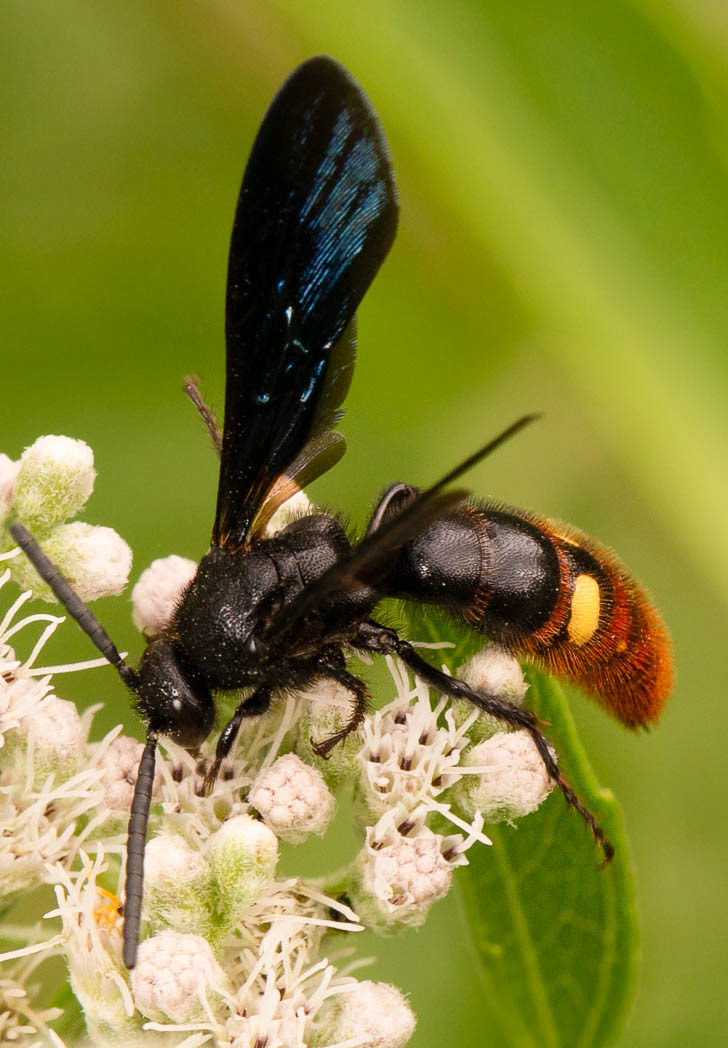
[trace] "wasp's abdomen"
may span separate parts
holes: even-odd
[[[471,504],[438,521],[404,546],[391,580],[394,595],[439,604],[471,626],[513,651],[578,684],[625,724],[634,727],[654,722],[671,690],[673,676],[670,640],[661,619],[641,585],[626,572],[613,553],[579,533],[522,511],[502,509],[484,504]]]

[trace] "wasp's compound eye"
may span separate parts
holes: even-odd
[[[214,707],[209,691],[198,682],[190,681],[178,663],[174,649],[165,639],[159,639],[148,646],[140,664],[137,691],[139,709],[152,731],[165,735],[187,749],[193,749],[200,745],[211,731],[214,721]]]
[[[246,650],[252,658],[261,661],[267,657],[269,649],[267,644],[261,638],[251,634],[245,644]]]

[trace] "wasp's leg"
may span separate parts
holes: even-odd
[[[331,751],[338,743],[342,742],[354,731],[360,726],[367,711],[368,701],[370,697],[364,682],[337,665],[327,664],[325,671],[322,675],[322,679],[334,679],[352,694],[352,713],[349,720],[342,729],[319,742],[311,741],[312,750],[320,757],[327,758]]]
[[[396,654],[416,675],[442,693],[467,700],[484,712],[529,732],[548,773],[559,788],[568,804],[578,812],[589,828],[603,852],[606,863],[614,857],[614,847],[606,838],[594,815],[585,806],[563,777],[557,760],[538,724],[535,714],[525,708],[514,705],[485,692],[476,690],[457,678],[451,677],[432,666],[421,657],[410,643],[401,638],[395,631],[372,621],[363,624],[352,645],[368,651],[386,654]]]
[[[205,796],[210,793],[219,773],[222,762],[229,754],[237,735],[243,719],[259,716],[269,711],[272,699],[272,688],[262,687],[238,705],[232,717],[220,734],[216,748],[215,759],[205,775],[204,786]]]

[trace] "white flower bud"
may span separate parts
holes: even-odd
[[[131,567],[132,557],[130,548],[113,529],[79,522],[57,526],[42,543],[43,550],[69,581],[81,599],[88,602],[103,596],[120,594],[126,585]],[[16,557],[11,563],[11,571],[16,582],[23,588],[31,589],[37,598],[52,602],[56,600],[49,586],[41,580],[26,557]]]
[[[84,727],[75,705],[54,695],[49,695],[29,711],[22,728],[33,747],[34,780],[38,785],[52,772],[65,778],[77,771],[84,760],[86,737]]]
[[[20,468],[15,484],[14,507],[25,524],[31,528],[49,528],[76,515],[85,504],[92,491],[96,474],[93,465],[93,452],[85,442],[62,436],[43,436],[24,451],[20,461]]]
[[[272,537],[281,531],[290,523],[298,517],[311,510],[312,504],[305,492],[299,490],[276,510],[265,529],[265,537]]]
[[[457,676],[475,690],[486,692],[515,705],[522,705],[528,686],[525,682],[520,662],[498,645],[491,643],[458,668]],[[482,712],[467,731],[471,739],[478,741],[488,738],[496,733],[512,730],[504,721]],[[461,724],[472,714],[475,707],[468,700],[458,699],[451,706],[457,724]]]
[[[182,932],[194,932],[201,935],[208,935],[211,924],[210,905],[211,874],[208,862],[200,852],[193,849],[177,834],[160,834],[148,842],[145,853],[145,909],[156,924],[160,922],[173,926],[175,930]]]
[[[472,687],[489,692],[514,703],[520,703],[525,695],[528,686],[525,681],[520,663],[504,649],[494,644],[489,644],[460,667],[458,676]]]
[[[233,920],[241,909],[255,899],[274,876],[278,858],[278,842],[274,833],[263,823],[246,813],[228,819],[217,832],[212,835],[208,843],[207,853],[217,885],[221,909],[227,912]]]
[[[7,455],[0,453],[0,521],[4,520],[8,513],[13,500],[15,484],[20,467],[20,462],[11,460]]]
[[[351,732],[346,738],[331,749],[327,758],[320,757],[313,749],[312,742],[322,742],[347,726],[352,718],[354,699],[351,691],[332,679],[324,679],[317,682],[299,694],[302,709],[296,743],[297,752],[306,763],[312,765],[320,771],[328,785],[333,788],[359,776],[361,766],[358,758],[363,742],[363,734],[361,728]]]
[[[400,991],[393,985],[362,980],[351,992],[338,996],[326,1023],[326,1043],[352,1041],[366,1048],[402,1048],[410,1039],[415,1029],[416,1021],[414,1014]]]
[[[105,789],[105,802],[110,809],[128,814],[132,801],[140,759],[144,748],[143,744],[126,735],[118,735],[104,752],[102,768],[102,784]],[[155,778],[159,779],[158,769]]]
[[[192,560],[176,555],[171,555],[165,558],[156,559],[141,575],[132,592],[133,620],[138,629],[147,637],[152,637],[160,633],[168,623],[185,588],[193,577],[197,569],[197,564]]]
[[[382,835],[381,827],[390,821],[385,815],[376,828],[367,828],[367,843],[355,862],[352,880],[352,901],[361,921],[380,930],[390,930],[397,925],[418,926],[424,922],[430,905],[449,891],[452,879],[452,866],[443,853],[443,848],[447,847],[446,839],[422,825],[415,835],[405,837],[389,826]]]
[[[525,729],[514,732],[501,732],[469,749],[461,760],[464,767],[485,767],[485,771],[478,775],[465,775],[455,788],[455,795],[461,808],[470,815],[480,810],[486,822],[517,819],[536,810],[552,790],[554,784],[546,769],[530,734]]]
[[[225,986],[225,977],[208,944],[201,936],[164,931],[143,941],[139,946],[136,965],[131,974],[131,985],[137,1007],[149,1019],[158,1021],[171,1020],[179,1024],[206,1017],[203,996],[214,1006],[220,995],[215,991]]]
[[[251,805],[259,811],[266,823],[277,836],[296,844],[311,833],[323,834],[334,812],[335,801],[319,771],[304,762],[292,752],[279,758],[269,767],[259,774],[250,792],[249,799]]]

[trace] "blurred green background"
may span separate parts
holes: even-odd
[[[204,552],[213,514],[217,469],[205,433],[179,390],[182,375],[196,371],[219,409],[223,399],[223,300],[227,244],[239,181],[255,129],[275,89],[297,62],[319,51],[337,56],[365,86],[386,127],[402,197],[399,240],[360,312],[360,357],[345,419],[348,457],[314,489],[318,500],[345,509],[358,524],[387,480],[429,481],[524,411],[542,410],[545,417],[468,478],[474,490],[572,522],[614,547],[651,589],[674,632],[679,686],[659,728],[648,737],[632,737],[575,694],[572,706],[598,775],[622,800],[634,854],[644,936],[640,995],[621,1045],[725,1044],[725,749],[724,714],[727,575],[726,513],[728,296],[725,286],[728,233],[728,9],[709,0],[562,0],[336,3],[130,0],[121,5],[45,0],[6,0],[0,11],[3,152],[0,179],[2,221],[3,449],[14,458],[40,433],[80,436],[94,447],[100,478],[84,519],[114,526],[135,549],[135,578],[152,558],[174,552],[197,558]],[[416,1047],[491,1042],[455,897],[437,905],[424,930],[381,944],[372,977],[394,981],[408,991],[419,1017]],[[102,670],[57,685],[62,696],[110,703],[101,727],[125,714],[124,690]],[[140,652],[125,597],[96,605],[120,647]],[[69,627],[56,651],[85,657],[88,645]]]

